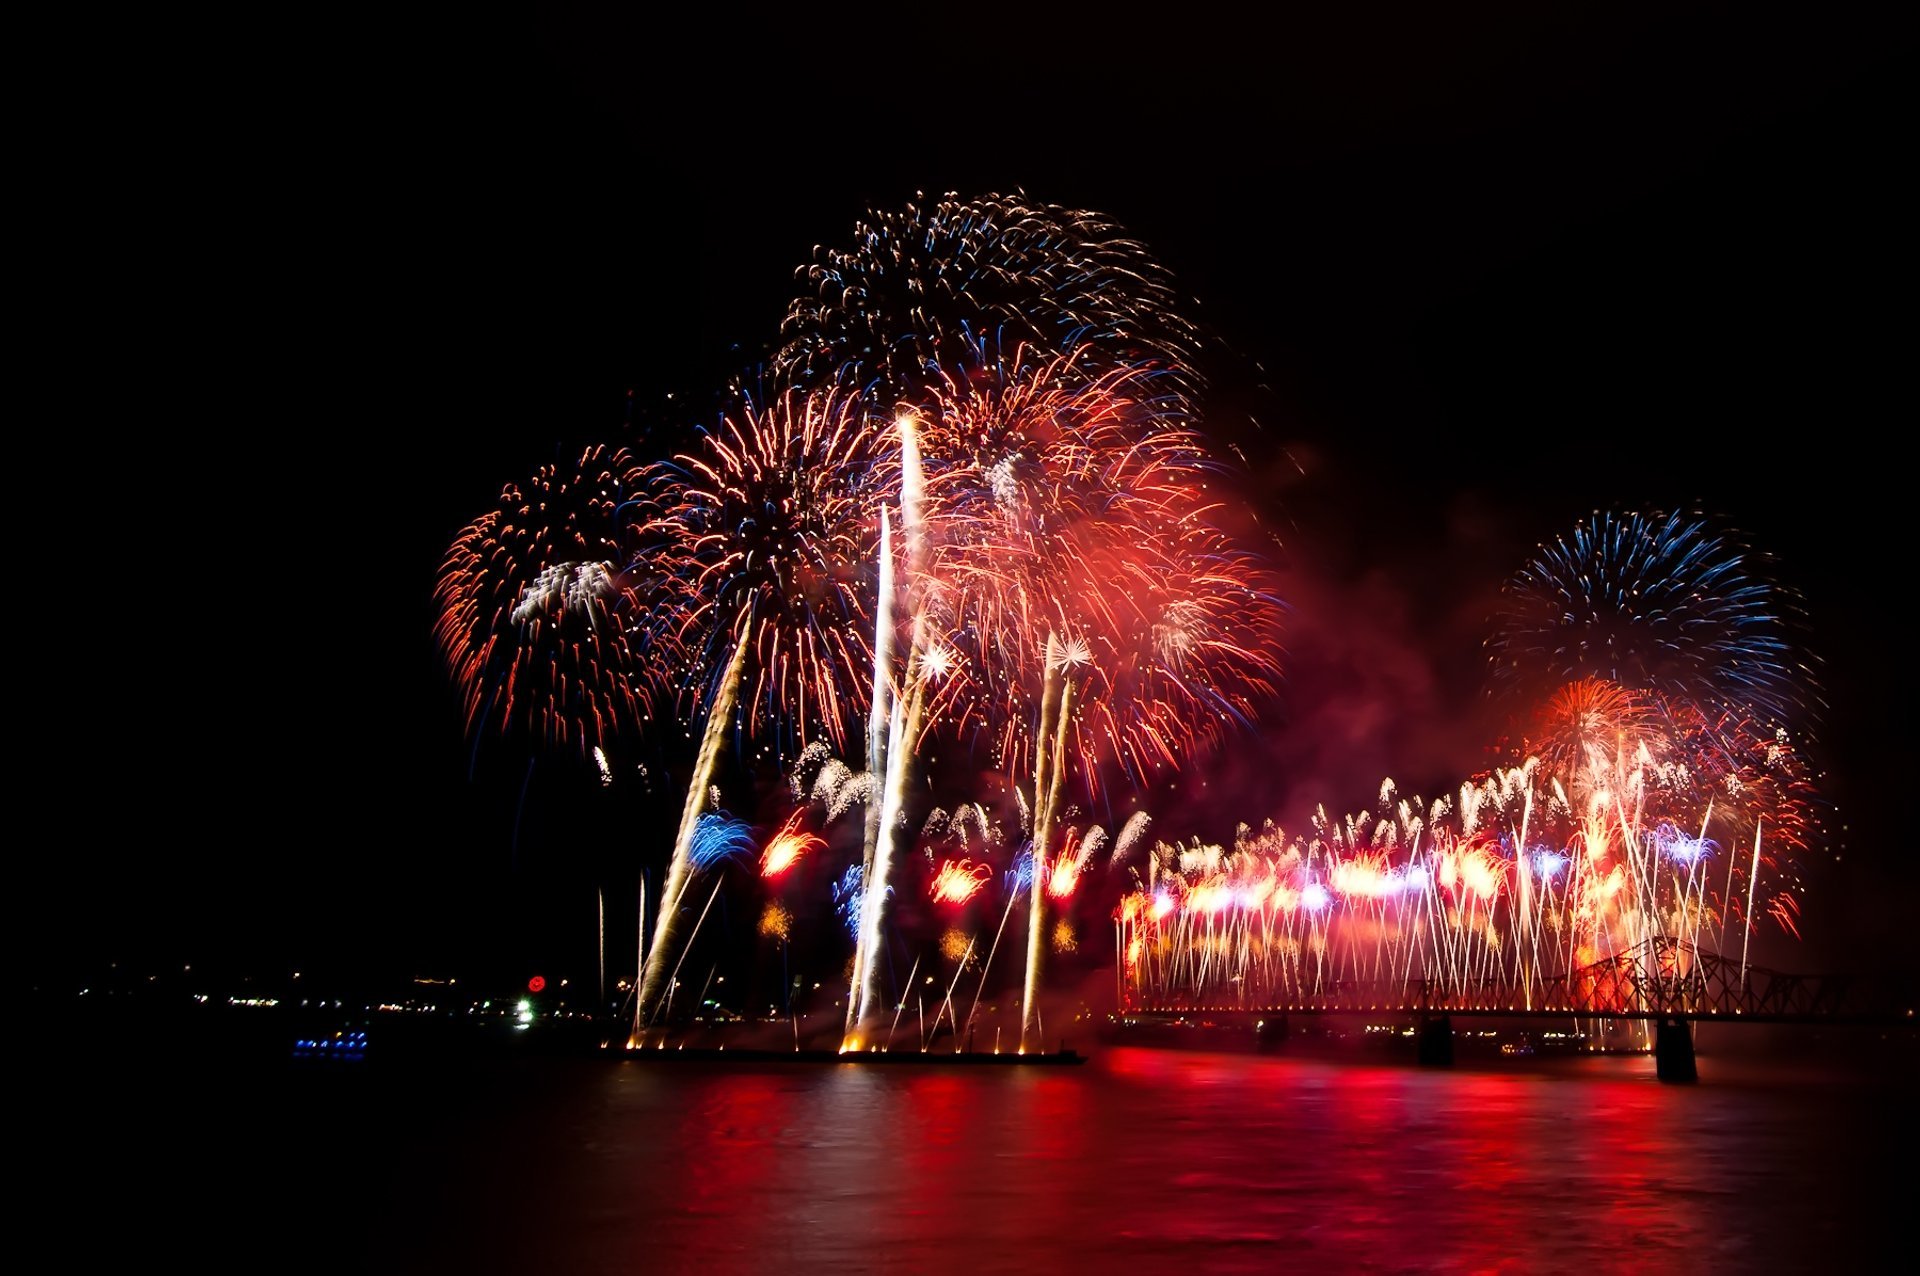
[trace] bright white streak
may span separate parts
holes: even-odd
[[[867,744],[867,769],[870,774],[884,777],[886,763],[885,754],[891,717],[889,712],[893,639],[893,582],[891,522],[887,509],[882,506],[872,688]],[[868,935],[878,931],[878,909],[873,907],[874,866],[882,828],[880,804],[869,800],[866,813],[860,932],[857,940],[841,1050],[858,1049],[858,1028],[874,954]]]
[[[643,1023],[650,1022],[657,1005],[663,980],[667,977],[665,958],[671,951],[681,897],[692,874],[692,844],[707,793],[732,718],[752,629],[751,611],[740,618],[737,645],[708,716],[683,810],[681,822],[662,897],[649,959],[643,970],[637,1012]]]

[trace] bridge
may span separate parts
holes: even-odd
[[[1267,980],[1158,978],[1138,968],[1129,973],[1122,956],[1118,973],[1122,1013],[1139,1018],[1182,1017],[1197,1013],[1283,1019],[1290,1014],[1396,1013],[1419,1017],[1421,1062],[1451,1062],[1452,1016],[1497,1017],[1503,1019],[1595,1019],[1641,1021],[1653,1025],[1656,1071],[1662,1080],[1694,1081],[1693,1026],[1697,1022],[1915,1026],[1914,992],[1856,976],[1788,974],[1738,962],[1679,938],[1656,935],[1605,959],[1565,973],[1491,974],[1482,978],[1324,979],[1294,966]]]

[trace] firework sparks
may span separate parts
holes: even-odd
[[[862,695],[860,674],[874,659],[865,639],[872,551],[869,516],[875,480],[875,434],[856,404],[829,391],[814,395],[787,394],[762,407],[749,399],[703,438],[701,447],[647,470],[637,537],[643,562],[667,590],[647,618],[650,630],[669,635],[674,649],[698,653],[689,683],[694,709],[704,704],[706,723],[640,1000],[650,1008],[659,991],[679,898],[688,870],[697,793],[709,783],[736,704],[744,704],[747,731],[755,736],[776,725],[792,731],[800,748],[819,733],[843,741],[847,720]]]
[[[1710,712],[1734,708],[1746,715],[1776,722],[1802,721],[1818,694],[1806,658],[1798,653],[1799,605],[1793,593],[1764,575],[1767,560],[1729,531],[1716,529],[1703,514],[1599,513],[1546,546],[1506,584],[1489,654],[1497,683],[1526,693],[1582,678],[1600,678]]]
[[[871,213],[850,250],[820,250],[787,317],[764,397],[737,389],[733,408],[677,457],[646,468],[601,447],[539,472],[458,534],[436,581],[436,635],[476,741],[487,724],[587,756],[610,785],[612,740],[648,721],[653,698],[677,698],[695,760],[636,1009],[636,1026],[656,1012],[689,877],[752,853],[752,829],[718,808],[721,754],[752,741],[792,767],[793,810],[761,850],[760,877],[775,880],[827,844],[813,831],[863,807],[864,854],[831,884],[832,905],[854,940],[846,1041],[859,1042],[881,997],[892,874],[959,910],[985,893],[1006,848],[981,803],[927,817],[916,856],[896,857],[922,764],[948,745],[990,753],[998,813],[1017,803],[1028,840],[1005,868],[1006,911],[1030,903],[1021,1047],[1036,1043],[1042,954],[1074,952],[1103,851],[1109,871],[1138,862],[1151,820],[1138,811],[1118,831],[1065,827],[1081,803],[1179,772],[1260,714],[1277,689],[1284,603],[1198,423],[1197,331],[1177,314],[1167,274],[1103,216],[1031,203],[1017,193]],[[1117,907],[1123,984],[1202,999],[1345,980],[1514,985],[1523,996],[1654,938],[1746,940],[1758,915],[1793,933],[1800,904],[1782,884],[1812,833],[1812,787],[1798,732],[1819,704],[1793,594],[1768,579],[1764,557],[1699,514],[1594,514],[1507,581],[1489,648],[1494,682],[1516,710],[1502,765],[1430,804],[1382,784],[1376,810],[1335,819],[1318,809],[1300,834],[1243,826],[1230,845],[1159,843],[1146,852],[1145,884]],[[793,914],[768,901],[759,933],[788,941]],[[977,939],[952,930],[944,957],[965,966]],[[865,722],[865,771],[838,760]]]
[[[1532,747],[1563,780],[1576,808],[1608,790],[1609,777],[1634,771],[1660,779],[1658,801],[1683,801],[1693,792],[1718,791],[1722,818],[1739,837],[1772,829],[1767,851],[1757,862],[1767,875],[1767,910],[1779,918],[1800,881],[1800,853],[1817,837],[1819,805],[1806,761],[1789,731],[1810,729],[1820,697],[1812,659],[1799,646],[1804,626],[1798,597],[1766,574],[1771,561],[1734,534],[1698,513],[1599,512],[1539,551],[1505,586],[1488,647],[1495,686],[1511,698],[1552,694],[1549,727]]]
[[[646,720],[652,689],[638,641],[629,635],[630,596],[621,570],[633,547],[620,511],[637,480],[638,468],[625,451],[596,446],[586,449],[571,464],[542,466],[526,483],[506,486],[497,506],[462,529],[443,560],[436,585],[436,639],[463,702],[468,729],[477,735],[489,719],[498,731],[521,730],[542,744],[576,748],[582,757]]]
[[[848,867],[830,889],[835,912],[848,932],[850,937],[857,938],[861,928],[861,914],[864,898],[862,887],[863,870],[861,865],[856,864]]]
[[[977,896],[992,875],[992,871],[987,865],[964,859],[943,862],[930,884],[929,897],[938,902],[958,905],[966,903]]]
[[[880,464],[880,436],[854,400],[827,392],[813,395],[785,394],[763,406],[746,399],[692,450],[644,471],[643,517],[635,529],[640,559],[654,578],[671,583],[671,592],[650,612],[649,623],[689,656],[701,698],[710,705],[725,694],[718,681],[727,665],[718,655],[737,633],[746,633],[751,659],[743,671],[753,684],[741,694],[753,736],[794,734],[796,751],[822,735],[844,748],[848,724],[865,711],[867,677],[871,667],[878,509],[890,500],[891,471]]]
[[[1145,834],[1152,821],[1150,815],[1143,811],[1131,814],[1115,841],[1110,858],[1110,865],[1117,866],[1130,860],[1135,849],[1143,844]]]
[[[1696,952],[1706,940],[1726,951],[1737,937],[1744,956],[1748,925],[1733,933],[1729,920],[1752,914],[1762,846],[1756,837],[1750,855],[1725,855],[1713,829],[1726,819],[1724,794],[1692,787],[1685,769],[1660,763],[1658,734],[1628,750],[1613,746],[1586,751],[1589,775],[1577,785],[1536,758],[1463,784],[1456,799],[1400,800],[1391,781],[1382,784],[1377,812],[1332,819],[1322,808],[1299,836],[1270,824],[1241,830],[1232,847],[1160,844],[1154,850],[1155,882],[1126,896],[1116,910],[1123,991],[1198,1005],[1262,1005],[1318,995],[1338,985],[1399,988],[1410,1002],[1419,989],[1511,988],[1516,1008],[1533,1005],[1556,980],[1561,988],[1583,968],[1671,939]],[[1568,703],[1620,705],[1611,695],[1589,688]],[[1771,913],[1792,933],[1793,896],[1785,895]],[[1727,859],[1721,893],[1708,866]],[[1564,705],[1546,718],[1566,720]]]
[[[791,773],[790,787],[796,799],[811,800],[824,808],[826,824],[834,823],[856,806],[862,806],[874,800],[876,787],[873,776],[866,772],[854,772],[821,742],[815,740],[802,751]]]
[[[798,272],[807,289],[789,308],[773,370],[785,384],[863,386],[883,405],[916,400],[929,383],[961,363],[980,334],[994,333],[1053,352],[1085,346],[1107,362],[1157,362],[1170,369],[1169,392],[1189,396],[1201,386],[1194,364],[1199,332],[1181,314],[1169,273],[1102,214],[1037,203],[1016,192],[963,198],[953,193],[929,204],[921,198],[899,210],[872,210],[855,229],[852,248],[819,248],[814,263]]]
[[[761,876],[771,878],[782,875],[795,865],[804,854],[825,846],[824,839],[799,827],[805,811],[795,811],[768,842],[761,859]]]
[[[926,459],[927,613],[961,658],[970,677],[948,693],[956,728],[993,731],[995,764],[1019,775],[1031,770],[1036,749],[1053,742],[1035,730],[1036,698],[1049,671],[1090,680],[1081,715],[1068,719],[1068,743],[1080,783],[1096,787],[1110,762],[1134,780],[1165,772],[1233,727],[1252,721],[1275,690],[1282,608],[1269,568],[1228,531],[1221,472],[1199,435],[1174,413],[1151,368],[1123,367],[1088,377],[1080,352],[1043,358],[1019,349],[988,362],[982,350],[976,373],[944,383],[921,416]]]
[[[972,375],[945,378],[919,425],[926,456],[927,615],[962,648],[979,694],[958,712],[998,731],[995,765],[1033,776],[1033,896],[1029,918],[1027,1007],[1033,1007],[1047,934],[1043,908],[1050,891],[1071,891],[1078,865],[1049,867],[1050,844],[1070,773],[1091,794],[1110,759],[1131,775],[1177,765],[1177,756],[1218,735],[1225,721],[1247,722],[1276,672],[1279,604],[1262,567],[1216,524],[1221,508],[1206,486],[1218,473],[1199,438],[1172,415],[1148,368],[1121,367],[1088,376],[1080,351],[1042,357],[1016,347],[989,363],[982,345]],[[1028,1038],[1037,1029],[1030,1012],[1022,1020]]]
[[[763,909],[758,925],[758,933],[764,937],[778,940],[784,943],[790,941],[793,924],[793,914],[778,901],[769,901]]]
[[[709,812],[699,817],[694,837],[691,859],[696,868],[708,870],[727,860],[750,856],[753,848],[752,830],[748,824],[723,812]]]

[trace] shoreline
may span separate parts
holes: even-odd
[[[549,1018],[521,1025],[501,1018],[206,1006],[172,1009],[101,1006],[90,1012],[44,1015],[37,1024],[30,1058],[41,1068],[118,1066],[137,1058],[167,1069],[220,1071],[238,1067],[410,1067],[548,1058],[629,1062],[647,1067],[754,1065],[852,1065],[958,1067],[1076,1066],[1114,1049],[1204,1053],[1308,1062],[1419,1067],[1450,1066],[1420,1062],[1417,1040],[1406,1025],[1297,1016],[1278,1033],[1247,1024],[1112,1019],[1076,1022],[1066,1037],[1051,1033],[1042,1050],[963,1050],[949,1034],[922,1049],[912,1034],[886,1048],[842,1052],[838,1030],[788,1035],[790,1026],[762,1023],[693,1024],[630,1047],[630,1025],[610,1018]],[[1770,1069],[1836,1071],[1872,1076],[1920,1067],[1920,1028],[1844,1026],[1805,1028],[1708,1024],[1695,1037],[1704,1077]],[[1453,1064],[1464,1069],[1532,1070],[1607,1057],[1652,1057],[1646,1048],[1625,1040],[1559,1039],[1512,1025],[1464,1025],[1454,1022]]]

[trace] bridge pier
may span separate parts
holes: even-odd
[[[1654,1050],[1657,1076],[1660,1081],[1672,1083],[1692,1083],[1698,1080],[1692,1026],[1687,1020],[1671,1016],[1663,1016],[1655,1021]]]
[[[1417,1030],[1417,1060],[1422,1066],[1450,1067],[1454,1061],[1453,1035],[1449,1015],[1422,1015]]]
[[[1289,1024],[1286,1015],[1281,1015],[1261,1019],[1256,1028],[1256,1045],[1259,1053],[1268,1053],[1276,1050],[1287,1041],[1290,1034]]]

